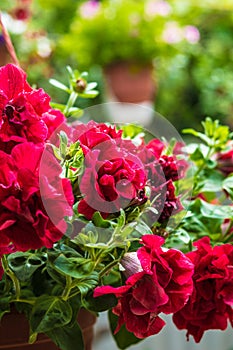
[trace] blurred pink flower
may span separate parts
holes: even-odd
[[[147,3],[145,11],[146,11],[146,15],[151,16],[159,15],[165,17],[169,15],[171,11],[171,7],[168,2],[167,2],[163,0],[152,0]]]
[[[80,13],[81,17],[85,18],[89,18],[90,19],[94,17],[97,13],[100,7],[100,5],[98,1],[91,0],[84,3],[80,6]]]
[[[187,25],[186,27],[185,25],[184,32],[184,36],[186,40],[190,43],[194,44],[198,42],[200,39],[200,33],[198,29],[197,28],[197,27],[191,25]]]
[[[183,39],[183,32],[182,30],[177,23],[173,21],[170,21],[166,23],[165,28],[163,32],[162,37],[165,42],[169,44],[173,44],[178,43]]]

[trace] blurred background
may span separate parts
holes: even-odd
[[[44,88],[54,102],[63,103],[67,102],[67,95],[49,83],[50,77],[67,84],[66,66],[83,71],[88,70],[90,81],[97,81],[100,94],[94,99],[78,99],[77,105],[83,108],[106,102],[114,102],[133,103],[154,109],[165,117],[180,131],[186,127],[198,128],[201,120],[208,116],[219,119],[233,127],[233,0],[109,0],[98,1],[64,0],[0,0],[2,19],[10,34],[21,66],[26,72],[31,85]],[[186,344],[184,332],[176,332],[170,322],[166,332],[132,348],[139,349],[168,349],[172,350],[183,349],[211,349],[233,350],[230,332],[214,332],[204,338],[202,345],[197,345],[192,342]],[[110,337],[105,314],[100,319],[96,328],[96,337],[95,350],[102,349],[109,345],[114,350],[116,346]],[[11,61],[0,29],[0,66]],[[151,115],[145,116],[149,120],[140,120],[146,125],[153,122]]]
[[[46,90],[55,102],[65,102],[68,96],[49,84],[48,79],[52,77],[65,83],[67,79],[65,66],[69,65],[82,71],[87,69],[90,80],[98,81],[99,96],[91,100],[81,100],[77,102],[82,108],[104,102],[116,101],[142,104],[153,108],[168,119],[179,130],[185,127],[196,126],[207,115],[232,125],[233,94],[233,0],[136,0],[87,1],[75,0],[1,0],[0,4],[3,20],[11,36],[22,68],[26,70],[29,82]],[[0,65],[9,62],[10,58],[4,48],[4,39],[0,36]]]

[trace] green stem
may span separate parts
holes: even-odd
[[[70,276],[66,276],[66,286],[62,294],[62,299],[66,301],[67,301],[67,300],[69,297],[72,287],[72,278]]]
[[[71,299],[75,296],[81,293],[80,292],[79,290],[75,292],[74,293],[69,295],[69,299]]]
[[[100,278],[102,277],[110,270],[116,265],[120,262],[121,259],[118,259],[113,261],[105,267],[101,272],[99,276],[100,276]]]
[[[10,278],[12,281],[14,287],[16,299],[17,301],[18,299],[19,301],[21,292],[20,283],[19,281],[13,272],[9,267],[8,263],[7,258],[4,254],[2,257],[2,265],[5,272]]]
[[[26,299],[28,300],[24,299],[14,299],[10,301],[13,302],[17,302],[26,303],[32,305],[36,304],[35,303],[35,301],[30,300]]]
[[[76,92],[72,91],[70,95],[67,103],[63,112],[65,116],[68,116],[69,110],[74,105],[76,100],[78,96],[78,94]]]

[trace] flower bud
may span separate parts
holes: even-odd
[[[84,79],[80,78],[76,80],[75,89],[76,92],[79,93],[83,93],[85,90],[87,86],[87,82]]]
[[[123,268],[123,272],[126,278],[128,278],[132,275],[141,271],[143,271],[141,264],[137,256],[137,252],[129,252],[131,253],[126,253],[121,261],[121,264]]]

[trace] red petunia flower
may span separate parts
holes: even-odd
[[[19,68],[11,64],[9,64],[0,68],[0,150],[10,153],[14,146],[17,144],[25,142],[32,142],[36,144],[45,142],[50,136],[52,131],[58,127],[66,118],[59,112],[50,107],[50,97],[45,93],[43,89],[32,89],[26,80],[26,74]]]
[[[187,336],[192,335],[196,342],[200,342],[203,335],[206,330],[215,329],[226,330],[228,319],[233,327],[233,312],[232,308],[233,304],[233,247],[229,244],[224,244],[220,246],[211,247],[209,237],[204,237],[193,244],[198,249],[185,255],[194,263],[195,269],[193,277],[194,285],[194,290],[187,304],[181,310],[174,314],[173,320],[178,329],[187,329]]]
[[[44,147],[27,142],[15,146],[10,155],[0,151],[1,166],[0,169],[0,209],[1,213],[0,222],[0,246],[4,247],[8,247],[12,244],[17,251],[26,251],[30,249],[37,249],[44,246],[48,248],[52,247],[53,243],[59,240],[65,231],[66,227],[64,216],[72,214],[71,206],[73,201],[72,189],[68,179],[62,180],[60,177],[62,170],[56,159],[51,156],[43,174],[40,174],[41,180],[39,183],[39,175],[40,163]],[[56,218],[52,222],[44,207],[43,201],[49,201],[51,206],[53,205]],[[40,192],[45,187],[47,188],[43,192],[43,199]],[[63,194],[65,193],[65,200]]]
[[[139,159],[131,154],[127,153],[127,150],[117,148],[110,142],[105,142],[104,152],[98,149],[87,152],[85,159],[85,168],[80,183],[80,188],[81,194],[85,197],[80,202],[78,206],[79,213],[83,214],[87,219],[91,219],[95,211],[100,211],[105,218],[110,214],[118,212],[121,208],[125,208],[131,205],[131,202],[136,199],[140,200],[140,191],[144,189],[146,182],[146,175],[142,164]]]
[[[74,142],[79,141],[85,155],[90,149],[96,148],[101,149],[106,151],[110,144],[110,140],[115,140],[114,145],[117,141],[121,141],[122,130],[117,131],[115,126],[109,126],[103,123],[98,123],[91,121],[86,124],[80,123],[76,125],[73,129],[73,133],[72,140]]]
[[[138,272],[132,274],[126,281],[125,285],[117,288],[107,286],[97,287],[94,292],[94,296],[97,297],[106,294],[114,294],[118,299],[118,304],[112,311],[119,316],[118,325],[115,332],[117,332],[124,323],[128,331],[133,333],[137,338],[144,338],[157,333],[162,329],[165,323],[158,315],[162,312],[167,314],[175,312],[181,309],[187,302],[193,288],[192,278],[193,270],[193,265],[189,259],[180,251],[173,249],[165,250],[160,246],[165,242],[162,237],[151,235],[146,235],[142,237],[142,246],[137,253],[141,266]]]

